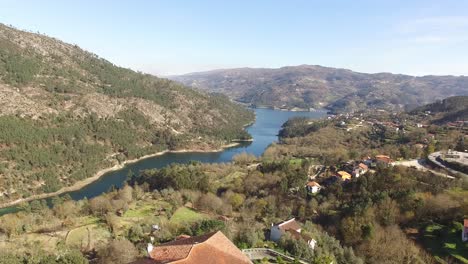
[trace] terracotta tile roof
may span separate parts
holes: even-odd
[[[358,165],[361,169],[368,170],[368,166],[363,163],[359,163],[359,165]]]
[[[237,264],[251,263],[251,261],[226,237],[219,230],[218,232],[205,234],[205,235],[181,239],[157,246],[150,252],[150,256],[153,260],[155,264],[171,263],[186,264],[204,263],[209,264],[226,264],[230,263]]]
[[[314,181],[311,181],[307,183],[307,186],[311,187],[318,186],[316,187],[321,187],[321,185]]]
[[[297,240],[302,238],[301,233],[297,231],[293,230],[287,230],[284,232],[290,233],[293,238],[297,239]]]
[[[131,264],[153,264],[157,263],[153,260],[149,258],[140,258],[135,261],[130,263]]]
[[[301,239],[307,242],[308,241],[312,239],[313,238],[309,235],[293,230],[288,230],[284,232],[286,232],[289,233],[292,237],[293,238],[297,240]]]
[[[377,161],[381,161],[387,163],[392,163],[393,161],[389,156],[385,155],[376,155],[375,158]]]
[[[175,240],[186,239],[191,237],[191,236],[183,234],[178,236],[177,236]]]
[[[295,220],[295,218],[293,218],[291,219],[286,221],[280,222],[282,223],[277,224],[280,229],[284,231],[290,230],[294,230],[296,231],[301,229],[301,227]]]

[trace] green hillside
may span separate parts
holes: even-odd
[[[464,121],[468,120],[468,96],[453,96],[455,97],[450,97],[443,100],[436,101],[436,102],[419,107],[415,109],[410,113],[414,114],[429,113],[432,115],[434,115],[433,122],[441,124],[444,123],[458,121]]]
[[[22,31],[0,24],[0,202],[45,192],[51,192],[91,176],[99,170],[126,160],[167,149],[211,149],[218,148],[234,139],[250,137],[243,129],[243,125],[253,120],[253,113],[238,104],[231,103],[227,97],[198,92],[169,80],[119,67],[110,62],[80,48],[43,35]]]

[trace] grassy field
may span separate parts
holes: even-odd
[[[194,222],[209,218],[209,216],[205,214],[197,212],[194,210],[184,207],[180,207],[182,208],[177,209],[174,213],[170,220],[172,224],[173,223],[183,223]]]
[[[302,164],[304,161],[304,159],[298,158],[293,158],[289,160],[290,164],[293,165],[298,165],[298,166],[302,165]]]
[[[453,257],[463,263],[468,263],[468,243],[462,242],[461,237],[461,232],[460,225],[456,225],[446,226],[437,224],[433,224],[426,227],[423,234],[423,243],[426,249],[439,260],[443,263],[445,262],[442,260],[449,256]]]
[[[169,203],[163,201],[151,200],[142,200],[133,205],[124,213],[123,217],[128,218],[138,218],[150,216],[154,216],[155,215],[157,210],[162,208],[169,209],[172,207]]]
[[[245,172],[241,172],[238,171],[231,173],[225,177],[218,179],[214,182],[214,184],[216,187],[223,186],[235,186],[237,181],[238,182],[242,180],[241,179],[245,177],[246,173]]]
[[[139,224],[160,224],[164,223],[179,224],[186,223],[190,224],[205,219],[209,219],[210,215],[185,207],[178,208],[168,220],[172,210],[172,205],[164,201],[152,199],[145,199],[131,204],[129,209],[121,216],[116,216],[114,224],[114,235],[102,219],[94,216],[76,217],[70,226],[63,228],[57,231],[44,233],[34,232],[24,234],[8,239],[4,239],[0,240],[0,251],[18,251],[18,248],[27,248],[36,247],[39,249],[50,252],[55,252],[58,245],[63,243],[70,248],[81,250],[90,250],[106,243],[114,236],[125,236],[130,227]],[[161,207],[167,209],[160,212]]]
[[[54,252],[57,245],[59,243],[65,238],[66,232],[56,232],[48,234],[29,233],[14,237],[6,241],[0,241],[0,251],[5,252],[16,252],[21,253],[25,251],[26,249],[43,250],[47,252]]]
[[[78,249],[89,249],[93,248],[97,245],[107,241],[111,238],[111,234],[107,228],[101,224],[92,224],[90,225],[83,226],[70,230],[70,231],[66,240],[66,245]]]

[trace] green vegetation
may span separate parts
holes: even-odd
[[[18,239],[32,234],[40,238],[43,232],[64,233],[57,241],[64,241],[69,250],[98,251],[98,258],[104,263],[123,252],[116,252],[111,256],[107,253],[118,245],[128,248],[125,258],[132,259],[139,255],[138,251],[143,251],[150,236],[155,237],[155,244],[170,241],[180,235],[198,235],[221,229],[239,248],[267,247],[313,263],[433,263],[466,258],[466,248],[459,240],[460,221],[467,215],[467,185],[462,179],[447,179],[408,167],[374,166],[372,171],[346,182],[327,182],[329,176],[346,166],[346,161],[351,158],[358,160],[365,155],[381,154],[403,155],[401,149],[409,145],[422,142],[434,149],[450,145],[456,141],[440,141],[440,135],[458,137],[461,132],[435,126],[415,128],[414,124],[420,121],[411,116],[405,116],[409,121],[402,125],[407,133],[399,133],[386,124],[399,122],[401,116],[384,115],[378,120],[374,120],[375,126],[358,126],[362,120],[348,118],[344,127],[340,119],[321,121],[316,125],[306,119],[295,119],[287,122],[279,144],[271,145],[261,158],[244,153],[234,157],[233,162],[225,164],[204,164],[197,162],[170,165],[164,168],[144,171],[132,177],[127,186],[87,201],[57,201],[53,209],[47,209],[45,204],[36,201],[23,207],[26,211],[0,217],[0,229],[8,238],[9,244],[20,245]],[[300,240],[286,234],[277,244],[267,240],[270,225],[292,217],[303,223]],[[326,187],[312,196],[303,188],[313,167],[327,165],[315,180]],[[425,155],[426,150],[415,147],[408,157]],[[313,238],[318,243],[314,250],[309,248],[306,241]],[[55,243],[42,242],[44,247],[53,251]],[[431,141],[424,142],[430,132],[437,133]],[[90,240],[87,236],[89,229],[95,236]],[[157,231],[152,228],[156,224],[161,228]],[[363,119],[377,118],[362,115]],[[343,151],[343,156],[337,155],[337,151]],[[70,229],[69,237],[65,240],[65,235]]]
[[[152,135],[143,129],[149,125],[146,119],[137,113],[131,112],[122,115],[121,121],[99,119],[92,115],[83,119],[79,120],[65,116],[59,116],[51,119],[34,121],[10,116],[0,117],[0,139],[7,147],[1,150],[3,161],[5,165],[1,170],[10,177],[4,179],[4,186],[16,187],[18,191],[22,190],[21,181],[28,183],[33,181],[45,183],[42,187],[34,192],[54,192],[64,185],[68,185],[92,175],[100,168],[112,165],[108,162],[105,162],[106,154],[120,152],[121,159],[136,158],[149,153],[153,153],[167,148],[168,144],[158,145],[152,145],[145,148],[137,148],[138,144],[151,140]],[[23,189],[24,193],[17,193],[21,196],[29,196],[28,189]]]
[[[36,253],[32,255],[19,256],[8,253],[3,253],[5,252],[0,253],[0,264],[34,264],[38,263],[45,264],[86,264],[90,262],[78,251],[69,251],[71,252],[66,251],[58,256],[45,254],[46,253],[40,252]]]
[[[408,261],[415,263],[425,263],[435,261],[407,239],[404,232],[408,233],[441,263],[452,263],[455,259],[462,262],[466,261],[466,245],[460,241],[460,224],[468,215],[466,210],[467,184],[462,180],[449,180],[411,168],[377,166],[374,173],[368,173],[346,184],[337,183],[332,184],[311,199],[317,216],[313,219],[345,244],[351,246],[370,263],[391,263],[391,258],[396,264]],[[315,180],[326,184],[326,179],[321,179],[346,166],[349,160],[360,160],[365,157],[380,154],[388,155],[396,159],[422,158],[429,153],[458,146],[466,134],[466,130],[437,125],[420,126],[441,118],[438,114],[427,115],[419,111],[408,114],[365,113],[333,118],[327,121],[313,121],[302,118],[291,119],[282,127],[280,144],[272,145],[263,156],[269,160],[282,159],[291,161],[300,158],[312,158],[315,162],[330,166]],[[391,240],[397,240],[398,244],[389,244]],[[385,248],[379,248],[379,244],[385,244]],[[445,104],[451,109],[451,104]],[[459,105],[454,107],[467,107]]]
[[[455,149],[461,143],[466,132],[462,130],[452,129],[451,127],[435,125],[423,125],[432,117],[423,117],[406,113],[393,114],[389,113],[381,113],[363,112],[356,113],[350,117],[338,116],[328,120],[315,121],[305,118],[294,118],[285,123],[280,133],[280,144],[275,144],[264,152],[264,158],[269,159],[298,158],[314,158],[319,164],[330,165],[336,165],[351,160],[382,154],[389,155],[395,160],[420,158],[433,151],[450,148]]]
[[[233,103],[226,97],[218,94],[202,94],[172,81],[122,68],[79,48],[42,35],[24,32],[0,24],[0,116],[0,203],[46,192],[52,192],[92,176],[101,169],[132,159],[164,150],[189,149],[216,149],[234,140],[251,138],[242,127],[253,120],[253,113],[241,106]]]
[[[347,112],[371,109],[382,109],[400,111],[413,108],[429,102],[444,98],[448,95],[467,95],[468,89],[468,78],[464,76],[429,76],[419,77],[397,74],[384,73],[370,74],[355,72],[349,70],[332,68],[313,65],[301,65],[284,67],[276,69],[256,69],[248,68],[230,69],[195,73],[179,76],[173,78],[187,85],[197,84],[197,88],[225,94],[236,100],[259,107],[264,106],[290,109],[296,107],[304,109],[325,107],[333,112]]]
[[[435,115],[434,123],[443,124],[448,122],[459,121],[464,121],[468,119],[468,96],[453,96],[437,102],[420,107],[419,107],[412,111],[413,114],[418,114],[431,113],[431,115]]]
[[[446,259],[448,255],[452,257],[463,263],[468,263],[468,243],[461,241],[462,224],[458,222],[454,222],[447,226],[438,224],[433,224],[429,225],[424,229],[423,233],[422,242],[429,252],[433,255],[439,259]]]
[[[184,203],[189,203],[193,205],[194,209],[214,215],[221,215],[229,218],[233,217],[237,220],[228,222],[228,228],[221,228],[240,248],[261,247],[267,244],[276,249],[301,258],[318,262],[331,258],[339,263],[360,263],[360,259],[355,257],[352,249],[341,247],[339,242],[321,231],[319,227],[311,223],[305,224],[303,234],[315,238],[321,247],[312,252],[305,242],[288,237],[276,246],[267,241],[265,234],[271,223],[286,219],[295,216],[302,220],[309,220],[312,215],[313,209],[305,206],[307,202],[307,194],[303,188],[306,177],[306,169],[309,163],[305,160],[263,161],[256,160],[246,154],[241,154],[235,159],[235,164],[205,164],[195,163],[184,165],[172,165],[162,169],[145,171],[139,176],[133,179],[132,184],[148,184],[149,190],[160,193],[174,190],[173,195],[180,195]],[[171,219],[172,224],[195,221],[201,217],[199,212],[182,207],[175,211]],[[249,169],[249,163],[261,162],[261,166],[256,169]],[[202,221],[200,226],[208,225]]]
[[[171,222],[176,224],[185,223],[196,222],[207,218],[194,210],[185,207],[181,207],[175,211],[170,220]]]

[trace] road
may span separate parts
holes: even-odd
[[[428,158],[429,160],[445,170],[446,170],[453,174],[457,174],[462,176],[468,179],[468,175],[464,173],[454,170],[448,167],[441,163],[438,159],[441,155],[441,152],[439,151],[437,152],[435,152],[429,155]]]
[[[425,159],[412,159],[414,160],[399,161],[395,162],[395,165],[398,166],[414,167],[415,168],[422,171],[427,171],[432,173],[438,176],[444,177],[452,179],[455,179],[455,177],[451,176],[450,175],[438,172],[427,167],[427,165]]]

